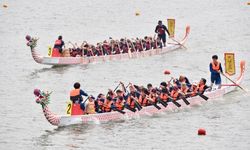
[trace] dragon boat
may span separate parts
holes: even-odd
[[[145,57],[149,56],[162,54],[182,48],[187,40],[188,36],[190,32],[190,26],[187,26],[186,29],[185,35],[181,41],[179,42],[175,40],[173,40],[177,43],[167,43],[166,47],[148,50],[139,52],[127,53],[118,54],[110,55],[94,56],[86,57],[88,56],[78,57],[57,57],[43,56],[39,54],[35,48],[36,48],[38,39],[32,38],[34,40],[29,41],[28,45],[31,49],[31,53],[34,60],[38,63],[48,65],[54,65],[58,66],[63,65],[85,64],[87,64],[95,62],[102,62],[114,60],[128,59]]]
[[[168,102],[168,105],[165,107],[160,104],[158,106],[162,108],[160,109],[156,109],[153,105],[151,106],[144,107],[139,111],[133,112],[129,110],[125,109],[124,110],[125,113],[123,114],[119,112],[115,111],[105,113],[101,113],[86,115],[76,115],[72,116],[66,115],[57,115],[51,112],[48,106],[50,99],[50,93],[41,91],[40,94],[41,96],[36,99],[37,104],[41,104],[44,115],[50,124],[61,127],[62,126],[66,126],[78,124],[86,124],[100,122],[106,122],[114,120],[119,120],[133,118],[137,118],[138,116],[151,115],[167,111],[173,111],[181,109],[185,109],[187,107],[191,107],[195,105],[200,105],[208,101],[212,101],[217,99],[215,98],[221,97],[224,95],[237,89],[237,85],[238,86],[242,83],[244,75],[245,69],[245,61],[241,61],[240,64],[240,72],[238,76],[239,77],[235,79],[236,86],[223,86],[219,89],[214,89],[211,91],[207,91],[203,94],[207,97],[208,97],[207,101],[205,100],[200,96],[196,96],[188,98],[187,97],[187,101],[191,104],[187,105],[184,101],[180,100],[176,101],[182,106],[178,107],[172,102]]]

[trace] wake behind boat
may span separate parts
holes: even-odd
[[[104,113],[100,113],[84,115],[76,115],[72,116],[64,115],[57,115],[53,113],[49,110],[48,103],[49,105],[50,95],[52,93],[45,92],[41,92],[37,93],[37,90],[34,94],[39,97],[36,100],[36,102],[42,105],[43,112],[45,116],[49,123],[53,125],[61,127],[61,126],[65,126],[77,124],[83,124],[99,122],[105,122],[115,120],[119,120],[131,118],[135,118],[139,116],[151,115],[167,111],[171,111],[185,108],[190,106],[199,105],[207,101],[207,100],[211,101],[217,99],[215,98],[221,97],[230,92],[234,91],[238,87],[239,87],[243,80],[245,69],[245,61],[241,61],[240,64],[240,73],[238,77],[235,81],[235,85],[233,86],[223,86],[219,89],[215,89],[206,91],[203,94],[203,96],[199,95],[192,97],[187,98],[186,101],[182,100],[177,100],[178,105],[176,105],[173,101],[167,102],[166,106],[160,105],[162,104],[156,105],[160,108],[158,108],[154,105],[147,106],[138,111],[133,111],[126,109],[122,110],[125,111],[122,113],[117,111],[113,111]],[[206,97],[208,98],[203,98]]]
[[[173,39],[175,43],[167,43],[165,47],[160,47],[156,45],[155,47],[153,46],[148,49],[146,47],[145,50],[143,44],[141,44],[142,46],[142,50],[137,49],[133,42],[129,43],[127,42],[125,46],[129,47],[128,48],[127,52],[122,52],[118,54],[110,53],[104,54],[102,49],[102,54],[98,55],[92,54],[88,56],[84,55],[80,57],[73,57],[69,54],[69,50],[65,50],[64,52],[68,54],[63,56],[66,56],[64,57],[57,57],[43,56],[38,53],[35,48],[36,48],[38,39],[34,38],[29,37],[31,36],[25,36],[28,41],[27,45],[31,48],[31,53],[33,58],[37,63],[49,65],[58,65],[56,66],[63,65],[86,64],[87,64],[95,62],[102,62],[114,60],[130,59],[137,58],[145,57],[162,54],[182,48],[187,40],[188,36],[190,32],[190,27],[188,26],[187,25],[185,35],[181,41],[179,42]],[[118,46],[120,50],[119,42]],[[101,50],[103,47],[102,45]]]

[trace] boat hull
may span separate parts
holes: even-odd
[[[69,116],[60,116],[60,122],[57,126],[66,126],[76,124],[88,124],[104,122],[115,120],[121,120],[133,118],[137,118],[141,116],[158,114],[159,113],[163,112],[181,110],[181,109],[190,108],[191,106],[200,105],[207,102],[202,98],[199,96],[194,96],[196,97],[191,97],[186,99],[190,102],[190,105],[186,105],[183,100],[178,100],[178,103],[182,104],[181,105],[181,107],[178,107],[171,102],[168,102],[168,103],[167,107],[165,107],[160,104],[158,105],[162,108],[159,110],[157,109],[153,106],[151,106],[143,107],[143,109],[139,111],[134,112],[127,110],[123,110],[127,113],[122,114],[120,113],[115,111],[107,113],[103,113],[87,115]],[[208,101],[213,101],[220,97],[221,97],[226,94],[236,90],[238,88],[235,86],[226,86],[219,89],[215,89],[211,91],[207,92],[203,94],[208,97]],[[245,70],[245,62],[241,61],[240,67],[241,71],[239,76],[236,81],[237,85],[240,85],[243,79]]]
[[[183,47],[183,45],[187,40],[190,31],[190,27],[188,25],[186,28],[186,32],[184,38],[179,42],[181,43],[175,43],[167,44],[167,46],[162,48],[148,50],[146,51],[137,52],[120,54],[112,55],[97,56],[85,57],[50,57],[42,56],[36,52],[35,48],[32,48],[31,51],[33,58],[37,63],[48,65],[58,65],[56,66],[65,65],[70,65],[83,64],[87,64],[95,62],[102,62],[116,60],[128,59],[132,59],[157,55],[163,54],[169,52],[176,50],[182,47]]]

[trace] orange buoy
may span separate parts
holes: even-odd
[[[206,130],[202,128],[201,127],[198,131],[198,135],[206,135]]]
[[[169,70],[165,70],[164,73],[165,75],[170,74],[170,71]]]

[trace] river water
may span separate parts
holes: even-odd
[[[137,119],[99,124],[58,128],[51,126],[44,117],[40,106],[36,104],[33,92],[33,88],[39,88],[53,92],[51,99],[50,109],[57,114],[65,114],[66,102],[70,91],[74,82],[78,81],[82,84],[82,88],[90,94],[96,95],[100,92],[106,92],[108,88],[113,88],[117,85],[118,81],[131,82],[145,85],[150,82],[157,87],[162,80],[170,79],[162,74],[165,69],[171,70],[172,76],[186,75],[193,81],[198,80],[202,77],[209,78],[208,65],[213,54],[217,54],[223,63],[223,52],[234,52],[236,57],[236,67],[238,72],[239,61],[243,59],[248,62],[250,57],[250,16],[250,7],[245,0],[219,0],[215,1],[205,0],[167,0],[158,0],[154,1],[146,0],[137,1],[133,0],[101,0],[97,1],[89,0],[82,1],[74,0],[43,0],[39,1],[23,0],[5,0],[0,2],[0,50],[1,54],[0,69],[0,79],[1,83],[0,94],[0,114],[1,118],[0,131],[0,149],[111,149],[231,149],[250,149],[250,109],[250,94],[238,90],[214,101],[210,101],[202,106],[176,112],[166,113],[151,117],[142,117]],[[166,23],[166,18],[176,18],[176,39],[180,40],[184,33],[185,27],[188,23],[191,27],[191,33],[186,45],[187,49],[183,49],[162,55],[145,58],[56,68],[35,63],[32,58],[24,37],[28,34],[40,38],[37,49],[41,54],[46,55],[48,46],[53,44],[58,35],[63,35],[65,41],[81,42],[85,40],[94,43],[111,37],[115,38],[128,37],[142,37],[146,35],[154,36],[154,29],[159,19]],[[247,70],[243,85],[246,89],[250,89],[250,71]],[[208,131],[206,136],[197,136],[198,128],[204,128]],[[8,8],[3,8],[2,4],[7,4]],[[135,12],[140,12],[140,16],[135,16]]]

